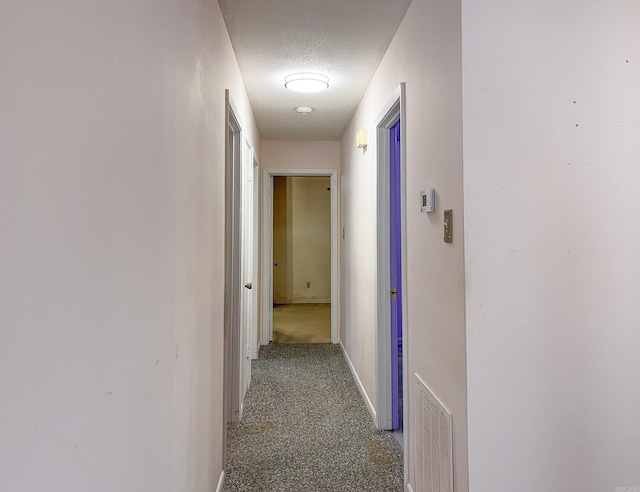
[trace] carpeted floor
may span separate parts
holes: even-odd
[[[321,304],[305,303],[303,304],[290,304],[274,305],[273,312],[273,339],[274,343],[331,343],[331,304]]]
[[[384,492],[403,491],[403,473],[402,452],[392,433],[376,429],[352,377],[339,346],[328,344],[272,344],[261,348],[259,360],[253,362],[251,385],[245,401],[243,422],[229,425],[228,433],[227,464],[224,491],[315,492],[330,491]]]

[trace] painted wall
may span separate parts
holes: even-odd
[[[6,0],[0,18],[0,58],[2,62],[2,89],[0,96],[0,372],[0,489],[4,491],[214,491],[222,468],[223,307],[224,229],[224,88],[230,88],[254,143],[259,144],[257,131],[217,2],[167,0],[161,3],[150,0],[27,2]]]
[[[331,303],[331,228],[330,177],[310,176],[274,177],[274,232],[273,243],[274,261],[278,266],[274,267],[273,286],[274,302],[279,304],[288,303]]]
[[[283,176],[275,176],[273,186],[273,259],[273,299],[275,303],[286,303],[290,293],[291,284],[290,280],[289,267],[291,263],[292,250],[291,246],[292,240],[291,216],[292,208],[287,206],[291,199],[291,194],[292,188],[290,185],[291,178]]]
[[[262,168],[279,169],[340,169],[340,141],[287,141],[265,140],[261,144],[261,160],[260,164]]]
[[[638,199],[640,180],[640,3],[631,0],[571,2],[464,1],[463,13],[465,198],[470,480],[472,490],[565,491],[615,491],[617,487],[640,487],[640,329],[640,262],[640,207]]]
[[[467,463],[465,335],[463,252],[462,151],[461,19],[460,3],[443,0],[413,0],[408,12],[358,108],[342,140],[341,198],[345,238],[342,242],[343,304],[342,341],[371,401],[376,405],[375,340],[375,303],[376,179],[375,128],[377,117],[400,82],[406,82],[407,246],[408,319],[405,323],[409,365],[408,376],[419,373],[451,410],[454,418],[455,473],[456,491],[468,491]],[[437,213],[428,215],[419,212],[419,191],[432,186],[437,192]],[[443,209],[454,209],[454,243],[443,243]],[[404,434],[409,436],[411,450],[415,433],[413,412],[414,396],[413,384],[405,403],[410,410]],[[356,148],[356,133],[361,128],[369,129],[369,147],[364,151]],[[409,453],[409,478],[413,481],[414,459]]]

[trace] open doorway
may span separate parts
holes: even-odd
[[[263,344],[273,343],[338,343],[338,276],[337,191],[336,187],[337,170],[274,170],[266,169],[264,178],[263,211],[264,236],[263,245]]]
[[[388,131],[389,146],[389,193],[390,219],[389,223],[390,265],[390,320],[391,342],[391,373],[392,429],[399,432],[403,432],[403,319],[402,310],[403,304],[402,239],[403,235],[402,212],[402,180],[401,157],[401,123],[399,118]]]
[[[407,364],[406,305],[406,182],[404,155],[405,126],[404,113],[404,84],[400,84],[378,117],[376,127],[377,163],[377,264],[376,268],[377,314],[377,335],[376,352],[378,388],[378,401],[377,424],[379,428],[396,431],[400,442],[406,450],[407,437],[401,433],[407,412],[406,397],[407,382],[406,373]]]
[[[273,343],[331,343],[331,189],[329,176],[273,176]]]

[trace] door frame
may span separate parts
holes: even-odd
[[[377,428],[388,430],[392,428],[391,336],[390,282],[390,178],[389,174],[390,158],[389,130],[399,119],[401,135],[400,150],[401,184],[401,249],[402,259],[401,266],[403,301],[402,306],[403,336],[403,420],[408,426],[408,400],[410,396],[407,389],[408,345],[408,325],[407,306],[408,302],[406,252],[406,141],[405,83],[400,83],[376,119],[376,166],[377,178],[376,201],[376,268],[375,272],[376,294],[376,363],[377,385]],[[403,432],[405,444],[405,459],[408,455],[407,433]]]
[[[262,287],[260,280],[261,275],[260,268],[260,222],[259,218],[260,214],[260,188],[259,184],[260,176],[260,165],[258,155],[254,147],[251,147],[249,157],[253,166],[253,261],[255,278],[253,281],[253,288],[256,289],[255,296],[255,304],[252,316],[251,331],[249,340],[250,346],[250,350],[249,354],[252,359],[257,359],[260,345],[261,345],[261,332],[259,326],[259,318]]]
[[[338,267],[339,263],[338,250],[339,227],[338,216],[338,169],[263,169],[263,195],[262,208],[263,212],[262,271],[262,292],[263,296],[262,317],[262,344],[267,345],[273,338],[273,199],[273,182],[275,176],[330,176],[331,212],[331,342],[335,344],[339,343],[339,288]]]
[[[224,312],[224,381],[223,402],[225,422],[225,444],[226,442],[226,423],[240,420],[242,408],[242,384],[241,311],[241,220],[240,216],[241,196],[241,182],[244,139],[243,126],[239,117],[239,113],[227,88],[225,92],[225,271]],[[232,145],[228,144],[233,135]]]

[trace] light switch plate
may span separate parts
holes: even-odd
[[[453,243],[453,232],[452,215],[453,211],[450,209],[444,211],[444,243]]]

